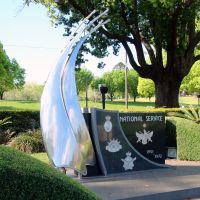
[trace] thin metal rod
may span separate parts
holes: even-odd
[[[127,110],[128,108],[128,74],[127,59],[127,54],[126,52],[125,61],[125,104]]]

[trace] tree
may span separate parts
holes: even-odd
[[[100,77],[94,78],[91,84],[91,88],[97,90],[100,84],[106,84],[107,88],[108,86],[108,91],[109,97],[111,100],[112,101],[114,97],[117,93],[121,96],[124,96],[125,90],[125,71],[120,68],[120,70],[117,66],[117,69],[115,68],[116,66],[115,66],[111,72],[107,72],[102,75],[102,77]],[[138,76],[137,72],[134,71],[136,70],[128,70],[128,93],[134,98],[134,102],[135,101],[138,94],[137,91],[138,80]]]
[[[187,94],[200,93],[200,70],[199,66],[200,62],[197,62],[192,68],[190,72],[184,79],[181,85],[180,91],[182,92],[186,92]]]
[[[3,99],[3,96],[4,92],[11,90],[15,88],[22,88],[25,83],[25,70],[22,68],[20,66],[15,59],[10,60],[3,48],[3,46],[0,42],[0,99]]]
[[[94,78],[91,83],[91,87],[93,90],[97,90],[98,91],[99,90],[99,86],[100,84],[104,84],[104,81],[102,77],[94,77]]]
[[[125,93],[125,67],[126,67],[124,63],[120,62],[113,67],[113,71],[117,71],[116,74],[116,79],[115,83],[117,88],[117,92],[119,92],[123,97]],[[138,79],[138,75],[136,71],[132,69],[133,70],[128,70],[128,88],[128,92],[134,99],[134,103],[136,100],[136,98],[138,94],[137,91]]]
[[[136,98],[138,95],[137,89],[138,83],[138,75],[136,71],[132,69],[133,70],[128,70],[128,93],[134,98],[134,102],[136,102]]]
[[[88,41],[91,46],[84,45],[83,50],[99,57],[100,58],[108,55],[107,47],[112,46],[116,55],[121,45],[125,48],[131,65],[138,73],[140,77],[152,79],[155,84],[155,107],[179,107],[179,101],[178,96],[181,83],[183,79],[189,72],[194,63],[200,59],[200,55],[196,51],[200,44],[200,28],[199,23],[200,0],[129,0],[58,0],[56,4],[54,0],[24,0],[27,4],[31,2],[40,2],[49,8],[49,16],[55,21],[57,25],[62,24],[65,26],[65,35],[69,35],[73,26],[95,9],[101,12],[108,8],[109,12],[107,18],[111,19],[111,22],[92,35]],[[163,51],[167,53],[166,66],[163,61]],[[137,59],[132,54],[136,49]],[[79,56],[84,56],[81,52]],[[150,59],[150,63],[146,62]]]
[[[149,102],[150,101],[152,96],[154,96],[155,92],[155,88],[154,83],[151,79],[147,79],[141,78],[139,77],[138,85],[137,90],[138,92],[142,97],[149,98]]]
[[[82,91],[86,91],[86,88],[89,86],[93,79],[94,78],[92,72],[87,69],[83,68],[75,72],[76,81],[76,85],[77,93],[78,94]]]
[[[118,96],[121,96],[123,98],[125,95],[125,70],[123,69],[124,70],[120,69],[116,69],[118,70],[112,70],[111,75],[110,79],[111,77],[113,82],[113,86],[115,89],[115,93],[118,93]]]
[[[41,97],[43,89],[44,86],[33,82],[31,83],[26,83],[23,87],[22,89],[14,89],[4,93],[4,99],[9,100],[20,100],[35,101],[39,101]]]
[[[106,85],[108,88],[108,92],[110,100],[113,101],[114,94],[116,91],[116,87],[114,83],[114,81],[112,75],[112,70],[111,72],[107,72],[103,74],[102,78],[104,82],[102,83],[106,84]]]

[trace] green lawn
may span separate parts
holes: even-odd
[[[12,101],[0,100],[0,110],[8,110],[10,111],[14,110],[12,111],[21,110],[31,110],[35,111],[39,110],[40,106],[40,103],[35,101]]]
[[[45,153],[35,153],[31,154],[31,156],[47,164],[50,164],[50,162],[48,158],[47,153],[43,152]]]
[[[1,100],[0,103],[0,110],[28,110],[39,111],[40,107],[40,103],[35,101],[11,101]],[[129,100],[129,110],[136,110],[134,111],[144,110],[150,107],[154,107],[154,98],[151,99],[151,103],[147,98],[138,98],[136,103],[131,100]],[[106,102],[106,109],[111,110],[125,110],[125,105],[124,100],[116,100],[112,102],[108,100]],[[188,97],[180,97],[180,105],[187,105],[191,104],[196,105],[198,104],[198,100],[196,96],[190,96]],[[93,107],[102,108],[102,105],[100,101],[96,102],[89,101],[88,104],[89,107]],[[81,107],[85,107],[85,101],[80,101],[80,103]]]

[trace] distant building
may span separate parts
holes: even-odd
[[[125,68],[125,64],[121,62],[120,62],[114,66],[113,69],[114,70],[124,70]]]

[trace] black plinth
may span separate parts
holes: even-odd
[[[166,166],[154,162],[148,159],[136,150],[130,143],[126,137],[120,125],[119,116],[118,112],[101,110],[99,109],[92,109],[92,131],[94,146],[96,150],[96,155],[98,159],[100,168],[103,174],[104,175],[116,173],[124,173],[142,170],[161,168],[166,167]],[[149,139],[143,139],[145,143],[153,137],[149,135],[146,137]],[[151,131],[146,130],[145,134],[149,134]]]
[[[143,155],[147,158],[155,162],[162,164],[164,164],[166,155],[165,150],[165,117],[164,113],[159,112],[157,113],[119,113],[121,126],[126,136],[132,145],[133,146]]]

